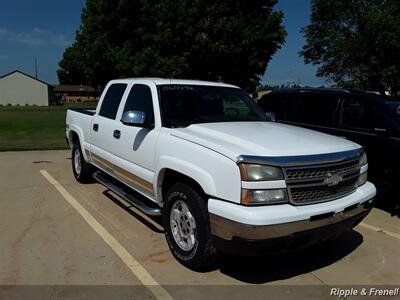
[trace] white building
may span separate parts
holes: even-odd
[[[43,81],[17,70],[0,77],[0,105],[19,105],[23,106],[27,105],[48,106],[52,101],[53,95],[52,86]]]

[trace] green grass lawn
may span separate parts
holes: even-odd
[[[65,115],[67,109],[73,107],[88,108],[92,109],[96,107],[96,103],[75,103],[61,106],[37,107],[30,107],[26,106],[18,107],[5,106],[0,108],[0,151],[44,150],[65,149],[68,147],[65,140]]]

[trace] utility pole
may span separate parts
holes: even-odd
[[[37,59],[35,56],[35,77],[37,80],[38,76],[38,72],[37,63]]]

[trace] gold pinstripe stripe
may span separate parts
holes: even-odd
[[[128,181],[128,182],[138,186],[147,192],[153,195],[154,193],[153,188],[153,184],[119,167],[115,165],[114,166],[114,173],[118,176],[119,176]]]
[[[99,166],[107,171],[113,172],[113,164],[110,163],[104,159],[95,154],[91,153],[91,157],[94,162],[99,165]]]
[[[92,160],[102,168],[107,171],[109,171],[120,177],[129,183],[142,189],[148,193],[149,193],[154,196],[154,193],[153,184],[123,169],[116,165],[111,163],[95,154],[91,153],[91,156]]]

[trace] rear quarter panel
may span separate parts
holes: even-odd
[[[89,138],[91,130],[91,125],[93,116],[76,111],[68,110],[66,117],[66,136],[69,140],[69,144],[72,148],[71,133],[74,132],[78,135],[82,150],[85,160],[90,160],[86,155],[85,149],[89,150],[90,146],[89,142]]]

